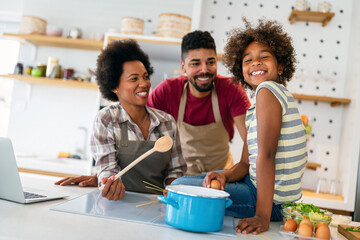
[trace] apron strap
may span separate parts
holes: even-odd
[[[185,109],[187,98],[187,90],[188,82],[186,82],[184,86],[180,102],[178,114],[178,122],[183,122]]]
[[[213,84],[212,97],[211,96],[212,100],[212,105],[215,121],[217,123],[222,123],[222,119],[221,117],[219,105],[218,100],[218,96],[217,96],[215,84]]]
[[[126,121],[122,123],[121,124],[121,136],[120,145],[123,147],[127,147],[128,145],[128,138],[127,125],[127,121]]]

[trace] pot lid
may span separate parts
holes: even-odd
[[[219,190],[210,188],[201,187],[197,186],[183,185],[179,184],[181,185],[170,185],[166,186],[166,190],[172,192],[180,194],[185,195],[196,197],[216,198],[227,198],[231,195],[230,194],[224,191]]]

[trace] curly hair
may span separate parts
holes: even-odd
[[[275,21],[269,21],[264,19],[260,19],[257,27],[255,28],[251,26],[250,22],[243,18],[245,25],[245,30],[239,28],[231,31],[228,38],[228,42],[225,47],[223,57],[225,65],[233,75],[234,82],[241,82],[242,87],[252,89],[250,85],[245,82],[242,70],[242,60],[245,49],[251,43],[255,41],[268,46],[274,54],[279,64],[283,66],[283,72],[281,76],[279,76],[279,82],[285,86],[288,81],[290,81],[295,71],[296,58],[295,57],[295,51],[292,45],[292,38],[287,33],[283,31],[282,25],[281,25]]]
[[[181,57],[184,62],[186,55],[189,51],[190,50],[203,48],[206,49],[212,49],[216,52],[216,47],[214,39],[208,31],[204,31],[196,30],[185,35],[182,40],[181,49]]]
[[[112,101],[118,101],[117,95],[112,91],[117,88],[119,84],[120,78],[123,72],[123,65],[125,62],[138,60],[138,61],[142,62],[150,77],[153,72],[153,68],[150,63],[148,55],[143,51],[135,40],[123,40],[119,41],[115,41],[111,43],[104,49],[101,52],[97,59],[97,64],[96,77],[100,92],[105,99]]]

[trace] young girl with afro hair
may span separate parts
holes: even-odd
[[[245,88],[249,88],[255,93],[256,103],[248,109],[246,117],[247,136],[243,148],[242,156],[239,162],[230,169],[222,172],[211,172],[207,174],[203,182],[203,187],[209,187],[212,180],[217,179],[221,184],[221,188],[229,193],[234,204],[227,209],[226,214],[241,218],[236,227],[237,232],[246,234],[252,232],[256,234],[268,230],[270,221],[281,221],[283,204],[299,200],[302,196],[301,181],[307,160],[306,137],[306,132],[292,94],[286,88],[286,83],[291,80],[295,69],[295,53],[290,36],[284,32],[282,26],[275,21],[259,20],[258,26],[254,27],[244,18],[245,28],[234,29],[230,35],[225,49],[224,60],[225,64],[233,75],[235,81],[239,81]]]

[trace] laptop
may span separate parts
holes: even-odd
[[[68,197],[62,194],[47,192],[43,190],[33,189],[27,189],[22,187],[20,176],[18,171],[17,164],[11,140],[8,138],[0,138],[0,199],[3,199],[11,201],[25,204],[56,199]]]

